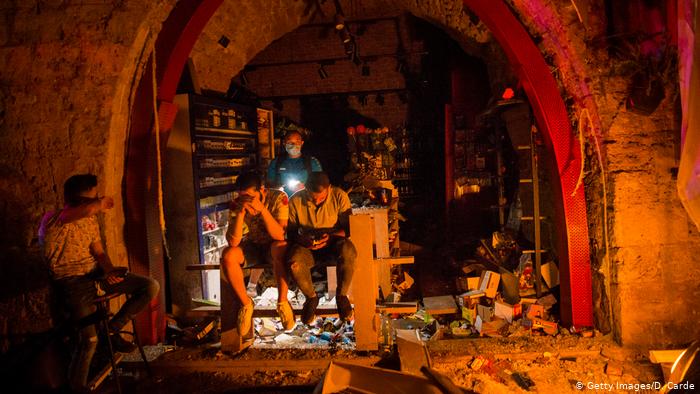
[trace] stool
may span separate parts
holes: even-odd
[[[112,315],[109,311],[109,305],[111,300],[122,295],[124,293],[111,293],[95,298],[94,303],[98,309],[96,313],[100,319],[100,323],[106,335],[111,365],[118,392],[122,394],[119,378],[119,374],[116,366],[118,362],[115,356],[110,335],[109,324],[109,320]],[[136,331],[134,318],[132,322],[133,331],[120,331],[116,334],[120,334],[124,333],[132,336],[144,363],[148,376],[152,376],[151,370],[144,351],[141,345]],[[98,380],[90,389],[95,390],[102,380]]]

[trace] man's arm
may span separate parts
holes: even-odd
[[[270,182],[272,187],[279,187],[279,185],[273,184],[271,183],[276,182],[276,165],[278,158],[274,158],[270,163],[267,170],[267,175],[266,179]]]
[[[283,241],[285,238],[285,229],[287,226],[288,220],[278,220],[274,218],[267,208],[263,207],[262,211],[260,211],[267,231],[273,240],[279,241]]]
[[[69,206],[65,206],[62,210],[58,218],[61,223],[65,224],[87,217],[94,215],[102,211],[110,209],[114,206],[114,200],[110,197],[102,197],[91,202],[73,207]]]
[[[342,238],[346,238],[349,234],[349,218],[352,214],[352,206],[349,199],[348,195],[344,191],[340,190],[338,196],[339,200],[338,207],[339,207],[338,218],[336,225],[336,230],[330,235],[332,236]]]
[[[228,224],[228,228],[226,231],[226,241],[228,241],[229,246],[236,246],[240,245],[243,238],[243,219],[245,219],[245,215],[246,213],[245,209],[241,208],[235,210],[236,214],[233,218],[230,218]]]
[[[282,241],[285,239],[285,230],[288,220],[286,219],[276,219],[259,198],[253,198],[249,205],[261,215],[265,226],[266,230],[273,240]]]
[[[115,284],[120,282],[124,279],[122,277],[118,277],[112,274],[115,272],[115,268],[112,263],[109,257],[105,252],[102,245],[102,241],[97,241],[90,244],[90,249],[91,253],[94,257],[105,276],[106,280],[109,284]]]
[[[289,217],[287,229],[287,239],[291,242],[293,242],[305,247],[309,247],[314,243],[308,236],[304,236],[298,233],[300,229],[298,215],[296,205],[290,201],[289,208]]]
[[[323,171],[321,164],[319,160],[312,156],[311,159],[311,166],[312,172],[318,172]]]

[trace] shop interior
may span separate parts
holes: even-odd
[[[176,103],[180,109],[169,137],[164,176],[165,220],[169,223],[170,273],[169,295],[171,313],[182,316],[187,311],[223,311],[227,286],[221,279],[219,260],[225,247],[229,202],[236,197],[233,184],[240,173],[253,168],[265,174],[272,159],[282,154],[284,134],[298,130],[304,137],[303,154],[317,158],[333,183],[348,192],[355,213],[374,209],[385,210],[384,229],[371,247],[377,257],[410,258],[411,264],[392,264],[378,280],[377,302],[409,312],[386,314],[394,322],[412,314],[450,315],[451,308],[494,308],[495,298],[463,298],[453,305],[450,299],[486,285],[488,274],[502,277],[498,301],[511,308],[523,298],[529,300],[546,299],[550,324],[558,319],[557,254],[551,218],[553,214],[549,173],[551,164],[526,97],[499,47],[491,45],[462,47],[443,30],[409,14],[346,17],[339,3],[333,20],[306,24],[274,41],[232,77],[227,92],[199,90],[197,71],[191,61],[181,76]],[[270,268],[246,269],[249,293],[262,305],[274,298],[276,289]],[[253,346],[290,346],[274,338],[273,324],[259,317]],[[480,335],[475,316],[464,319],[441,318],[442,324],[452,324],[455,337]],[[319,269],[315,277],[327,307],[333,310],[333,290],[326,273]],[[336,330],[332,342],[356,344],[354,334]],[[309,345],[308,333],[299,329],[293,342],[297,346]],[[298,310],[305,299],[297,292],[291,295]],[[230,39],[223,35],[217,44],[223,50]],[[426,328],[423,335],[435,335],[435,326]],[[388,345],[386,337],[382,343],[373,340],[370,347]],[[449,305],[429,306],[431,300]],[[222,143],[234,148],[222,151]]]
[[[0,370],[9,392],[99,392],[356,393],[574,392],[614,388],[631,391],[698,388],[698,317],[700,232],[699,137],[700,65],[699,2],[668,0],[176,0],[150,2],[122,0],[101,2],[65,1],[13,2],[2,6],[0,101],[0,192],[3,295],[0,304]],[[350,201],[347,234],[325,225],[287,230],[262,213],[314,196],[299,179],[264,178],[265,188],[237,189],[245,174],[282,171],[272,163],[295,156],[298,147],[308,177],[314,165],[323,169],[338,194]],[[84,235],[69,213],[74,213],[92,232],[79,257],[55,254],[65,227]],[[332,236],[339,250],[329,260],[318,259],[306,283],[295,259]],[[243,254],[243,245],[262,232],[243,232],[243,211],[249,230],[267,219],[263,252]],[[90,184],[70,197],[74,176]],[[306,205],[320,211],[332,204],[326,200]],[[237,219],[241,237],[226,236]],[[71,268],[55,275],[64,256]],[[92,297],[62,297],[66,289]],[[342,283],[348,269],[354,269],[353,281]]]

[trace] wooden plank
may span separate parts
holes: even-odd
[[[225,275],[220,275],[221,307],[221,336],[221,350],[227,352],[237,353],[253,344],[254,336],[254,329],[252,324],[248,333],[240,334],[237,328],[237,317],[241,304],[238,298],[235,294]]]
[[[402,372],[410,373],[416,375],[422,376],[421,367],[430,367],[431,363],[430,356],[426,346],[421,340],[419,330],[415,329],[408,330],[404,329],[396,329],[396,340],[400,362],[400,367]]]
[[[394,257],[389,257],[379,258],[375,259],[375,262],[381,262],[379,261],[385,262],[391,265],[393,265],[414,264],[415,258],[414,260],[414,256],[398,256]]]
[[[423,303],[426,311],[432,315],[445,314],[452,314],[458,312],[458,307],[453,296],[437,296],[435,297],[427,297],[423,298]]]
[[[677,350],[649,350],[649,356],[651,363],[674,363],[676,360],[685,349],[681,349]]]
[[[374,269],[378,284],[382,291],[384,297],[388,296],[392,292],[391,279],[391,264],[387,263],[385,259],[374,259],[373,262]]]
[[[191,271],[217,270],[220,269],[220,264],[190,264],[186,266],[186,270]]]
[[[199,316],[219,315],[221,312],[221,306],[199,306],[201,307],[194,308],[188,312],[188,316],[192,317]],[[256,306],[253,313],[253,317],[279,317],[275,306]],[[338,317],[337,308],[333,307],[324,307],[322,306],[316,309],[316,315],[322,317]],[[292,309],[295,315],[301,315],[302,311],[301,307]]]
[[[409,313],[415,313],[418,308],[417,302],[398,302],[394,303],[388,303],[380,305],[377,305],[376,309],[377,313],[383,313],[392,314],[396,313],[400,314]]]
[[[331,299],[336,296],[337,286],[337,275],[336,266],[326,266],[327,278],[327,284],[328,294],[326,298]]]
[[[353,280],[351,285],[354,305],[356,345],[356,350],[378,350],[377,316],[375,312],[378,288],[373,265],[373,225],[370,215],[364,214],[350,215],[350,231],[351,239],[357,251],[356,267]]]
[[[381,258],[390,257],[391,253],[388,240],[388,209],[377,209],[372,215],[374,222],[374,234],[375,254],[377,258]]]
[[[96,390],[106,378],[112,371],[112,363],[110,362],[100,371],[97,374],[88,384],[89,389],[92,391]],[[114,358],[114,364],[118,365],[124,357],[122,353],[116,352]]]
[[[266,359],[256,360],[252,359],[244,360],[180,360],[172,361],[158,360],[150,363],[151,368],[159,374],[168,375],[197,372],[211,372],[222,373],[228,375],[237,375],[248,374],[260,371],[262,372],[267,371],[275,372],[280,371],[294,371],[325,370],[332,360],[328,358],[321,359]],[[345,361],[353,364],[370,366],[375,364],[380,361],[380,357],[372,356],[374,357],[358,358]]]

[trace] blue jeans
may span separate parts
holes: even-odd
[[[150,278],[130,273],[125,276],[123,281],[114,285],[100,284],[107,293],[123,293],[129,296],[127,301],[112,319],[110,323],[110,327],[117,330],[122,327],[139,312],[144,309],[159,290],[159,283]],[[97,295],[96,288],[96,281],[88,276],[74,276],[56,280],[57,288],[63,298],[65,307],[75,322],[97,311],[94,302]],[[72,389],[81,389],[86,388],[90,364],[97,348],[97,337],[95,325],[90,325],[80,329],[78,346],[69,367],[69,383]]]

